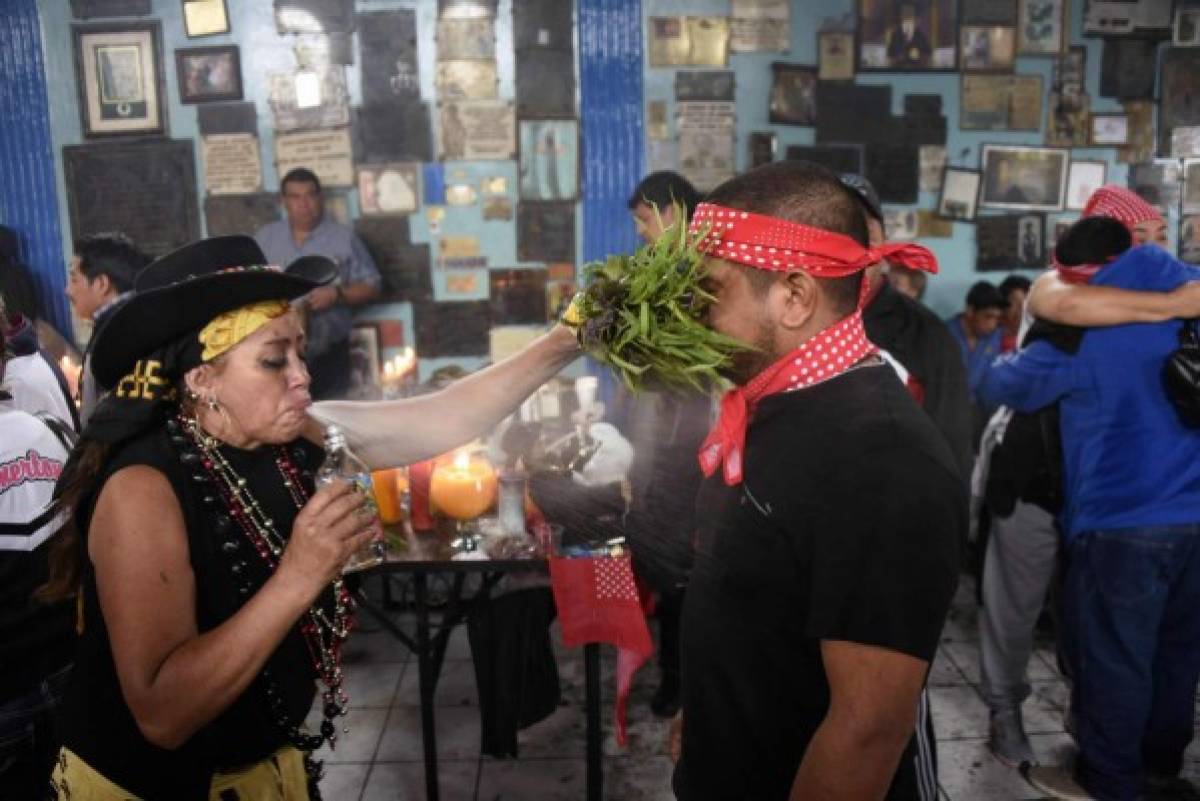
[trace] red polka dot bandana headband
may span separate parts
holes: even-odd
[[[702,253],[760,269],[779,271],[805,270],[817,278],[836,278],[848,276],[884,260],[913,269],[937,273],[937,262],[930,250],[914,243],[890,243],[869,249],[845,235],[772,217],[706,203],[698,206],[691,222],[690,233],[701,236],[697,247]]]
[[[1161,212],[1135,193],[1123,187],[1107,184],[1093,193],[1085,206],[1082,216],[1087,217],[1103,216],[1112,218],[1123,224],[1132,233],[1135,226],[1143,222],[1163,219]],[[1105,265],[1099,264],[1090,264],[1068,266],[1062,265],[1055,258],[1053,263],[1062,279],[1070,283],[1087,283]]]

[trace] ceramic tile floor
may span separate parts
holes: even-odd
[[[585,794],[583,691],[582,651],[558,647],[563,705],[553,716],[521,732],[519,760],[499,760],[479,755],[479,721],[474,676],[465,630],[461,626],[452,637],[436,696],[441,798],[445,801],[581,801]],[[417,665],[401,645],[384,632],[366,631],[355,634],[350,643],[351,662],[346,668],[351,711],[345,722],[349,729],[334,752],[322,752],[327,771],[321,787],[326,801],[417,801],[425,798],[417,686]],[[971,583],[965,580],[946,626],[929,682],[938,741],[942,798],[946,801],[997,801],[1041,798],[1016,772],[996,761],[986,748],[987,710],[976,688],[979,678],[976,618]],[[630,744],[621,750],[611,736],[612,653],[605,648],[603,688],[605,721],[604,796],[612,801],[670,801],[671,764],[665,753],[666,723],[651,716],[647,704],[657,677],[652,667],[639,673],[629,708]],[[1061,730],[1066,689],[1056,669],[1052,647],[1041,643],[1028,670],[1034,691],[1023,710],[1035,752],[1047,763],[1060,763],[1070,755],[1073,741]],[[1194,744],[1188,755],[1187,776],[1200,780],[1200,747]]]

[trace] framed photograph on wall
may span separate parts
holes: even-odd
[[[1124,114],[1091,114],[1091,133],[1090,138],[1092,146],[1122,146],[1127,144],[1129,140],[1129,124],[1128,116]]]
[[[242,100],[243,94],[239,50],[235,44],[218,46],[178,49],[176,53],[177,77],[181,102],[187,104]]]
[[[230,28],[226,0],[182,0],[184,28],[187,36],[191,38],[230,33]]]
[[[1179,3],[1175,11],[1172,42],[1175,47],[1200,47],[1200,4],[1186,5]]]
[[[1200,214],[1200,159],[1190,159],[1185,161],[1184,166],[1182,197],[1182,212],[1186,215]]]
[[[1070,150],[1061,148],[984,144],[981,155],[982,186],[979,205],[991,208],[1036,211],[1059,211],[1063,209],[1070,162]]]
[[[823,31],[818,33],[818,49],[819,79],[825,81],[846,81],[853,80],[855,74],[854,45],[854,34],[850,32],[836,31]]]
[[[1007,26],[972,26],[964,25],[961,29],[960,45],[961,59],[961,68],[963,72],[1012,72],[1015,62],[1015,28]]]
[[[857,63],[859,71],[910,72],[951,71],[958,67],[958,0],[858,0],[858,33]]]
[[[807,66],[775,62],[771,64],[772,72],[772,82],[769,99],[769,121],[774,124],[783,124],[805,126],[813,126],[816,122],[817,109],[816,94],[818,79],[817,69]]]
[[[88,138],[137,134],[164,134],[167,129],[163,72],[161,60],[161,28],[157,19],[115,24],[73,25],[76,75],[83,135]]]
[[[1107,173],[1107,162],[1096,160],[1072,160],[1069,170],[1067,192],[1065,206],[1067,210],[1080,211],[1084,208],[1088,200],[1095,191],[1105,184]]]
[[[1200,215],[1181,216],[1179,234],[1178,257],[1182,261],[1194,264],[1200,264]]]
[[[1067,34],[1067,0],[1018,0],[1018,18],[1016,36],[1016,48],[1018,56],[1055,56],[1063,53]]]
[[[969,222],[975,220],[981,176],[980,171],[955,167],[947,167],[944,172],[937,210],[937,215],[945,219]]]

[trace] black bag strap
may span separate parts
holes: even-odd
[[[77,434],[60,420],[56,417],[44,411],[38,411],[34,416],[47,426],[63,446],[68,453],[74,448],[77,440]]]

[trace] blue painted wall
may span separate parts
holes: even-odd
[[[813,128],[768,124],[771,61],[817,65],[817,33],[823,20],[852,12],[858,7],[854,0],[792,0],[791,50],[787,53],[730,54],[729,67],[735,72],[737,113],[735,152],[739,171],[748,165],[748,134],[757,131],[776,131],[778,140],[777,158],[781,158],[788,145],[813,144]],[[855,80],[861,84],[891,84],[894,114],[903,114],[903,97],[910,93],[940,93],[948,126],[947,155],[951,165],[978,168],[980,143],[1043,144],[1045,127],[1041,132],[991,132],[963,131],[958,128],[960,75],[956,73],[907,74],[860,74]],[[919,240],[936,253],[942,272],[930,280],[924,301],[945,317],[960,309],[967,290],[973,282],[982,278],[999,282],[1005,273],[975,273],[975,225],[955,222],[953,238],[930,238]],[[1069,0],[1071,44],[1087,46],[1087,88],[1094,112],[1122,111],[1118,101],[1098,96],[1101,40],[1082,38],[1083,0]],[[729,0],[644,0],[644,16],[729,14]],[[674,126],[673,96],[676,68],[651,68],[645,60],[645,100],[668,100],[668,118]],[[1117,162],[1113,148],[1072,149],[1072,158],[1109,161],[1108,182],[1125,184],[1128,167]],[[1049,92],[1052,60],[1048,58],[1019,58],[1016,65],[1016,73],[1044,75],[1044,85]],[[937,205],[936,193],[922,193],[914,208],[932,209]],[[1178,225],[1170,224],[1171,237],[1175,237]],[[1077,213],[1063,213],[1064,218],[1074,217]]]
[[[69,339],[71,332],[71,318],[64,294],[65,274],[55,182],[56,151],[52,150],[47,105],[46,79],[37,4],[34,0],[4,0],[0,5],[0,177],[0,223],[15,230],[19,237],[19,257],[33,270],[36,289],[46,318]]]
[[[675,69],[649,68],[642,43],[648,17],[682,14],[729,14],[729,0],[577,0],[578,38],[583,145],[583,204],[577,217],[579,261],[632,247],[636,239],[623,202],[644,169],[639,144],[644,142],[641,107],[635,99],[668,101],[671,119]],[[270,1],[228,0],[232,35],[190,40],[184,35],[179,0],[153,0],[153,11],[163,29],[168,124],[171,137],[198,140],[195,107],[180,105],[173,56],[175,48],[226,43],[240,44],[246,98],[257,103],[265,188],[275,188],[271,120],[266,93],[266,72],[294,68],[291,38],[276,34]],[[825,18],[846,14],[855,8],[854,0],[793,0],[790,53],[731,54],[730,63],[737,80],[736,158],[739,169],[746,165],[748,135],[753,131],[775,130],[781,154],[788,145],[813,142],[811,129],[767,124],[771,61],[816,64],[816,32]],[[53,153],[63,244],[69,241],[60,147],[81,142],[73,64],[69,4],[64,0],[41,0]],[[948,151],[952,164],[976,167],[981,142],[1040,144],[1042,132],[965,132],[958,130],[959,75],[955,74],[874,74],[861,76],[859,82],[892,85],[894,112],[900,113],[905,93],[941,93],[949,132]],[[939,313],[949,314],[958,309],[967,288],[975,279],[974,225],[955,223],[953,238],[923,240],[937,255],[944,271],[930,283],[927,300]],[[513,226],[482,222],[479,206],[447,209],[442,234],[478,234],[484,252],[495,267],[530,266],[516,262]],[[428,102],[434,102],[436,0],[358,0],[359,10],[414,8],[417,14],[421,95]],[[1071,43],[1087,45],[1088,88],[1094,111],[1119,111],[1116,101],[1098,97],[1101,41],[1081,38],[1082,0],[1071,0]],[[512,0],[499,0],[496,29],[496,48],[501,98],[513,97],[514,71],[511,19]],[[1127,171],[1110,148],[1074,150],[1074,157],[1109,161],[1109,181],[1124,183]],[[1049,87],[1050,59],[1018,59],[1017,72],[1041,74]],[[502,169],[494,163],[456,163],[448,168],[481,174]],[[423,213],[410,218],[414,241],[431,239]],[[358,66],[347,70],[352,103],[358,103]],[[933,208],[936,196],[923,193],[918,208]],[[6,13],[13,3],[26,7],[32,0],[8,0],[0,5]],[[352,216],[358,212],[353,191],[347,200]],[[394,313],[410,321],[412,311],[404,307]],[[472,359],[452,359],[473,367]]]

